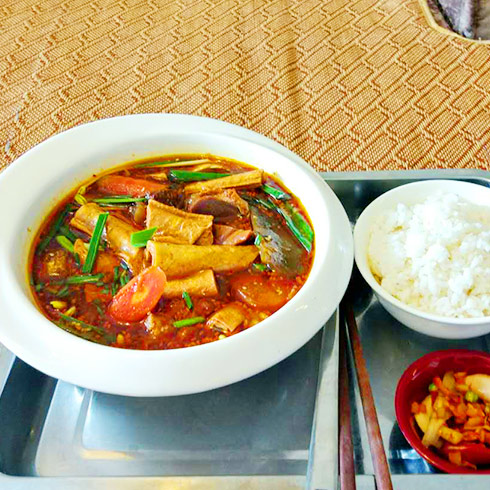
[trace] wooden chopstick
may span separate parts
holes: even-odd
[[[341,317],[339,336],[339,461],[340,483],[340,490],[355,490],[356,488],[352,437],[350,404],[349,391],[349,380],[347,368],[347,352],[346,329],[343,318]]]
[[[384,449],[381,433],[379,425],[368,373],[353,309],[344,299],[341,304],[341,317],[346,319],[358,380],[367,432],[374,469],[377,490],[392,490],[393,488],[390,472]]]

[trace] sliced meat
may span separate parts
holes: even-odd
[[[211,193],[204,193],[192,194],[187,201],[187,209],[192,212],[208,215],[212,215],[216,218],[222,218],[233,217],[238,215],[243,216],[248,216],[249,212],[249,207],[247,202],[239,196],[235,189],[227,189],[222,191]]]
[[[234,174],[229,176],[207,181],[203,181],[187,184],[185,187],[185,192],[189,194],[199,192],[205,192],[225,189],[230,188],[257,187],[261,185],[263,180],[263,171],[259,169],[256,170]]]
[[[243,323],[246,318],[246,314],[243,307],[238,303],[231,303],[216,312],[207,320],[206,325],[216,330],[226,333],[231,333]]]
[[[148,242],[147,246],[152,258],[152,264],[161,267],[169,278],[184,277],[194,272],[207,269],[211,269],[215,272],[233,272],[243,270],[250,266],[258,255],[258,249],[254,245],[250,246],[201,245],[182,245],[158,242],[152,240]]]
[[[214,233],[215,243],[218,245],[238,245],[244,243],[250,239],[253,235],[252,230],[246,230],[240,229],[225,225],[216,224],[213,228],[214,228]]]
[[[187,292],[190,296],[209,297],[214,297],[218,295],[218,289],[213,271],[210,269],[204,270],[180,279],[176,279],[168,281],[165,287],[163,295],[164,298],[177,298],[182,296],[183,292]]]
[[[128,264],[133,274],[138,273],[143,267],[144,253],[142,248],[138,248],[131,245],[130,238],[132,233],[139,231],[136,227],[117,217],[109,215],[107,219],[103,237],[108,243],[111,249]],[[80,207],[76,212],[70,223],[72,226],[90,235],[92,234],[96,225],[98,216],[105,211],[94,203],[89,203]]]
[[[191,213],[166,205],[155,200],[149,200],[147,208],[147,216],[146,223],[148,228],[158,227],[155,237],[160,237],[160,242],[164,240],[162,237],[169,237],[180,243],[194,244],[202,235],[212,238],[212,232],[213,216]]]

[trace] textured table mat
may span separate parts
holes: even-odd
[[[307,0],[3,0],[0,4],[0,169],[30,148],[50,136],[84,122],[122,114],[154,112],[188,113],[218,118],[258,131],[292,149],[319,170],[368,170],[426,168],[490,168],[490,45],[484,42],[470,41],[449,33],[436,24],[423,0]]]

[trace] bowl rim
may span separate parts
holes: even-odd
[[[406,440],[414,450],[428,462],[443,471],[454,474],[458,473],[473,474],[490,474],[490,468],[480,469],[474,470],[469,468],[457,466],[440,456],[433,450],[424,446],[412,427],[409,420],[402,415],[406,403],[411,403],[405,397],[405,391],[412,381],[413,375],[417,372],[422,372],[433,362],[455,357],[476,359],[478,358],[483,359],[490,364],[490,354],[482,351],[467,349],[445,349],[431,352],[417,359],[406,368],[399,380],[395,392],[394,404],[396,419],[399,427]],[[490,367],[487,373],[490,374]]]
[[[269,347],[271,354],[268,359],[261,358],[261,365],[249,371],[245,376],[219,383],[211,379],[200,388],[164,391],[160,388],[153,390],[140,386],[129,389],[111,389],[103,384],[88,384],[79,377],[75,379],[56,370],[56,366],[45,362],[44,355],[37,352],[28,352],[22,342],[7,338],[2,331],[2,341],[8,348],[35,367],[49,375],[89,388],[110,393],[134,396],[147,396],[178,395],[201,392],[229,384],[256,374],[280,361],[297,350],[310,339],[334,311],[347,287],[353,264],[353,240],[348,218],[338,198],[314,169],[298,156],[280,144],[248,129],[225,122],[203,117],[177,114],[143,114],[104,119],[75,127],[46,140],[23,155],[0,175],[0,187],[14,174],[18,171],[20,161],[31,160],[42,149],[57,147],[57,143],[66,139],[68,134],[72,140],[80,133],[95,131],[106,125],[119,127],[140,122],[149,124],[153,122],[171,125],[175,133],[181,133],[188,137],[188,128],[174,128],[180,124],[190,125],[199,128],[206,134],[217,134],[219,139],[244,142],[248,147],[260,147],[262,152],[275,152],[282,160],[287,159],[295,170],[303,173],[309,184],[321,198],[321,206],[325,208],[324,216],[333,228],[339,227],[342,235],[340,241],[342,248],[330,244],[329,231],[326,235],[325,242],[329,244],[329,254],[341,255],[337,292],[332,311],[322,304],[309,304],[310,318],[316,317],[315,324],[321,315],[321,323],[311,335],[311,329],[305,329],[297,334],[294,349],[290,350],[289,346]],[[157,351],[121,349],[88,342],[61,330],[45,317],[41,312],[37,311],[36,320],[49,327],[56,337],[69,343],[72,350],[77,343],[82,350],[95,356],[101,356],[100,352],[111,352],[110,357],[136,362],[141,359],[157,363],[162,359],[186,359],[191,360],[196,352],[205,353],[209,360],[210,354],[223,351],[222,345],[229,345],[230,349],[237,349],[237,344],[250,345],[253,339],[261,339],[261,332],[268,329],[283,319],[284,314],[297,315],[301,307],[301,300],[307,292],[314,293],[311,287],[310,275],[303,287],[294,298],[274,315],[276,320],[269,318],[239,335],[224,339],[218,348],[217,342],[185,348]],[[326,252],[321,259],[315,277],[319,276],[323,264],[332,259]],[[81,175],[80,162],[71,165]],[[312,273],[314,270],[316,258],[320,253],[315,243],[315,257]],[[14,278],[13,266],[8,268]],[[0,261],[5,262],[4,257],[0,255]],[[227,376],[222,373],[220,380]]]
[[[398,193],[402,189],[410,187],[427,187],[435,185],[445,185],[466,187],[470,186],[474,188],[484,189],[488,192],[490,198],[490,188],[476,183],[466,182],[455,179],[454,180],[442,179],[431,179],[403,184],[385,192],[369,203],[359,216],[354,227],[354,251],[355,263],[359,271],[368,284],[374,291],[378,295],[386,301],[396,307],[408,313],[421,319],[456,326],[466,325],[471,326],[481,326],[490,322],[490,315],[481,317],[469,318],[457,318],[429,313],[404,303],[392,295],[381,286],[376,280],[369,266],[367,258],[367,250],[360,247],[359,243],[364,236],[369,233],[369,229],[367,225],[374,219],[371,214],[383,201]],[[360,230],[363,226],[367,227],[364,233]]]

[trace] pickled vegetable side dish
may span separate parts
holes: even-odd
[[[454,464],[474,469],[478,467],[490,465],[490,376],[485,374],[474,374],[468,375],[464,372],[446,372],[442,379],[436,376],[428,388],[428,395],[421,403],[413,402],[411,409],[416,423],[423,434],[422,443],[428,447],[432,446],[444,457]]]
[[[313,228],[300,202],[276,179],[262,171],[244,164],[209,155],[183,155],[136,162],[100,175],[71,193],[51,214],[41,227],[32,247],[29,274],[33,293],[40,308],[47,317],[62,329],[93,342],[130,349],[171,349],[191,346],[223,339],[251,327],[269,316],[289,301],[305,283],[312,265],[314,249]]]

